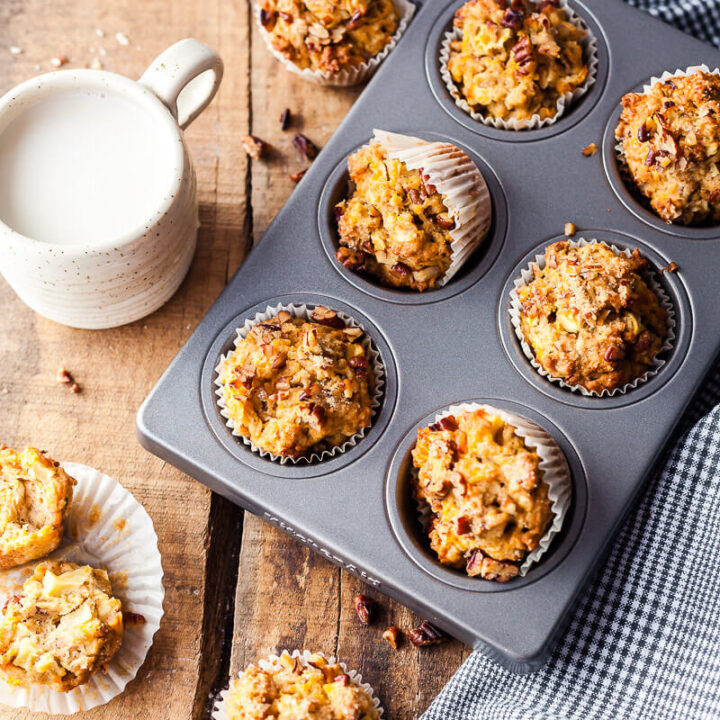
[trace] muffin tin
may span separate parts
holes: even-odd
[[[544,663],[574,604],[659,459],[678,420],[720,349],[720,316],[713,298],[720,258],[720,229],[690,229],[654,222],[623,184],[615,163],[613,130],[622,94],[639,88],[652,75],[704,62],[712,68],[720,64],[720,53],[617,0],[570,1],[599,41],[598,79],[584,97],[552,126],[523,132],[497,130],[474,122],[449,99],[439,72],[437,49],[461,0],[425,0],[404,36],[267,231],[142,406],[137,419],[139,441],[151,451],[276,526],[515,672],[529,672]],[[501,586],[440,565],[421,533],[409,487],[409,456],[416,428],[428,422],[439,410],[464,401],[484,402],[522,415],[546,428],[566,452],[573,478],[573,504],[562,530],[545,557],[524,576]],[[229,431],[216,403],[213,380],[218,358],[232,346],[236,328],[260,311],[280,303],[323,304],[353,317],[372,336],[387,372],[382,404],[367,435],[345,452],[319,462],[283,465],[254,453]],[[660,371],[633,390],[610,397],[585,397],[540,377],[523,354],[508,317],[509,296],[520,269],[560,235],[567,220],[576,223],[579,235],[625,248],[639,247],[656,271],[674,261],[680,272],[656,274],[675,308],[676,337]],[[494,224],[482,248],[447,286],[417,294],[382,287],[341,267],[333,257],[337,240],[332,207],[347,189],[346,157],[370,138],[375,127],[431,139],[447,139],[468,152],[483,172],[493,200]],[[581,150],[594,141],[600,149],[594,157],[583,157]]]

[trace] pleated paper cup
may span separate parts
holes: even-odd
[[[595,82],[599,63],[597,41],[584,20],[567,4],[566,0],[561,0],[560,5],[566,12],[568,21],[585,32],[585,36],[579,41],[583,49],[583,56],[587,61],[588,72],[585,82],[573,91],[565,93],[557,99],[555,115],[545,118],[536,113],[529,120],[524,120],[495,118],[472,109],[453,79],[448,66],[450,58],[451,44],[462,39],[462,31],[454,26],[445,35],[441,44],[439,59],[441,75],[455,104],[475,120],[489,127],[506,130],[521,130],[536,129],[552,125],[560,119],[569,108],[585,95]]]
[[[524,577],[532,566],[539,561],[549,548],[553,539],[560,531],[572,501],[572,480],[567,460],[563,452],[551,435],[539,425],[517,414],[508,412],[486,404],[472,403],[462,403],[448,408],[435,416],[434,424],[451,415],[456,417],[465,413],[481,410],[500,417],[505,423],[514,427],[517,436],[522,438],[527,448],[536,452],[539,457],[539,467],[542,472],[542,481],[548,485],[548,494],[554,518],[548,529],[539,542],[538,547],[529,553],[519,566],[519,576]],[[415,497],[420,521],[426,533],[430,531],[434,514],[430,506],[423,498]],[[418,478],[418,471],[414,464],[412,471],[416,483]]]
[[[438,284],[445,285],[457,272],[488,235],[492,221],[492,201],[487,185],[478,167],[465,152],[449,142],[428,142],[419,138],[375,129],[374,140],[386,150],[390,158],[403,162],[409,170],[419,170],[443,197],[443,201],[450,217],[455,221],[455,228],[449,231],[452,241],[451,247],[452,253],[450,266]]]
[[[340,445],[318,448],[308,455],[293,457],[275,455],[255,445],[252,441],[237,430],[227,410],[220,376],[222,368],[231,355],[232,351],[222,355],[215,369],[214,383],[216,387],[215,393],[220,411],[232,433],[254,452],[263,457],[283,464],[320,461],[343,453],[358,443],[366,434],[380,409],[385,385],[385,368],[379,351],[362,325],[349,316],[339,311],[333,311],[346,323],[346,327],[363,330],[362,344],[369,362],[372,367],[374,384],[371,390],[371,423],[350,437]],[[275,316],[281,311],[288,311],[293,317],[311,320],[310,315],[316,305],[295,304],[279,305],[272,307],[268,306],[264,312],[257,313],[252,319],[248,319],[242,327],[236,329],[235,348],[244,339],[255,325],[266,321]]]
[[[362,64],[344,69],[337,73],[327,73],[307,68],[300,68],[279,51],[273,47],[271,35],[263,25],[260,19],[261,7],[259,2],[254,3],[254,13],[260,33],[273,56],[284,65],[286,69],[308,81],[324,86],[347,87],[359,84],[369,79],[394,48],[406,29],[416,9],[414,4],[408,0],[392,0],[398,13],[398,26],[395,33],[382,51]]]
[[[133,496],[114,479],[90,467],[76,463],[61,463],[64,470],[78,481],[66,524],[64,542],[48,559],[66,561],[108,570],[114,596],[122,600],[122,612],[139,614],[145,619],[144,623],[125,623],[122,645],[111,661],[107,673],[96,672],[86,684],[64,693],[39,685],[24,687],[13,686],[0,680],[0,705],[53,714],[72,714],[102,705],[121,694],[143,664],[163,615],[163,572],[156,533],[149,515]],[[19,592],[40,561],[0,573],[0,607],[9,596]]]
[[[667,334],[661,347],[653,360],[653,364],[644,374],[621,387],[599,393],[587,389],[581,385],[573,385],[566,382],[561,378],[553,376],[539,364],[532,349],[526,340],[522,331],[521,320],[522,306],[517,291],[521,287],[530,283],[534,278],[535,268],[545,269],[545,254],[536,254],[535,260],[521,270],[520,277],[514,281],[514,287],[510,295],[509,313],[511,321],[522,350],[534,369],[542,376],[562,387],[586,396],[597,397],[610,397],[628,392],[657,374],[666,363],[664,356],[674,346],[676,325],[675,312],[671,300],[659,282],[654,272],[647,270],[642,276],[648,286],[656,295],[661,305],[667,311],[666,324]],[[623,250],[612,244],[593,239],[579,238],[575,241],[568,241],[572,247],[580,247],[594,243],[600,243],[608,247],[616,254],[630,257],[632,253],[629,249]]]
[[[338,664],[349,678],[351,683],[362,689],[370,698],[380,718],[384,718],[384,711],[371,685],[364,682],[360,673],[347,667],[345,663],[337,661],[333,655],[329,657],[322,653],[312,653],[307,650],[301,651],[296,649],[291,652],[286,650],[259,661],[256,665],[266,671],[276,671],[283,668],[280,659],[282,655],[288,655],[293,659],[298,658],[303,665],[307,666],[310,659],[313,655],[319,655],[326,659],[329,665]],[[225,707],[229,692],[229,688],[222,692],[219,699],[215,704],[212,714],[213,720],[230,720]]]

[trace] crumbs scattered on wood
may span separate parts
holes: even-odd
[[[307,168],[301,170],[296,173],[290,175],[290,179],[295,183],[299,183],[305,175],[307,171]]]
[[[60,384],[68,385],[71,392],[77,394],[81,392],[81,388],[75,381],[71,373],[61,366],[56,373],[56,381]]]
[[[115,38],[119,45],[126,46],[130,45],[130,40],[126,34],[122,32],[116,32]]]
[[[284,132],[289,128],[292,121],[292,115],[290,109],[286,108],[281,114],[280,119],[281,128]]]
[[[50,58],[50,64],[54,67],[59,68],[63,66],[69,62],[68,58],[62,54],[61,56]]]

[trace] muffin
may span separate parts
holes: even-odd
[[[36,449],[28,446],[21,454],[1,445],[0,450],[0,569],[7,569],[47,555],[56,549],[62,541],[65,520],[72,498],[75,481],[55,462]]]
[[[560,240],[546,248],[544,268],[534,267],[534,279],[517,289],[520,306],[520,328],[539,365],[553,377],[595,393],[612,392],[641,377],[652,367],[667,335],[667,312],[642,275],[648,263],[636,248],[630,256],[615,252],[603,243],[595,242],[583,245]]]
[[[414,485],[416,497],[431,510],[429,534],[431,547],[442,564],[465,570],[468,575],[504,582],[518,575],[520,563],[537,547],[555,518],[537,451],[529,448],[516,432],[517,428],[491,409],[483,407],[444,417],[429,427],[419,429],[412,455],[415,470]]]
[[[390,42],[398,28],[400,20],[399,14],[392,0],[261,0],[259,18],[273,49],[299,69],[319,72],[324,76],[335,76],[345,70],[359,67],[381,53]]]
[[[225,710],[228,720],[263,720],[268,717],[277,720],[379,720],[379,714],[371,697],[363,688],[353,682],[340,664],[331,664],[320,654],[311,655],[306,658],[292,656],[285,651],[273,664],[264,663],[267,669],[252,665],[232,682],[225,704]]]
[[[542,120],[556,116],[559,112],[558,101],[581,87],[588,77],[588,67],[581,44],[587,33],[570,21],[559,0],[543,0],[537,3],[526,0],[471,0],[456,11],[454,25],[463,37],[451,43],[447,71],[472,110],[486,117],[500,120],[526,122],[537,116]]]
[[[349,176],[355,188],[351,197],[337,204],[335,210],[338,221],[339,245],[336,255],[339,262],[352,271],[367,273],[385,286],[423,291],[437,286],[451,267],[453,252],[451,231],[456,228],[456,220],[450,213],[442,195],[420,170],[408,168],[405,163],[392,157],[383,144],[375,140],[348,157]]]
[[[256,447],[277,456],[302,457],[317,449],[341,445],[370,424],[374,375],[361,328],[350,327],[332,310],[318,305],[308,317],[294,317],[284,309],[274,317],[254,325],[246,337],[238,339],[235,349],[221,365],[218,378],[227,415],[237,433],[245,437]]]
[[[621,144],[623,164],[636,190],[648,200],[651,207],[664,222],[688,225],[714,224],[720,222],[720,173],[717,166],[720,161],[720,77],[713,73],[698,71],[688,75],[679,75],[655,82],[646,92],[626,94],[622,100],[622,112],[615,134]]]
[[[22,593],[9,599],[0,615],[0,670],[9,684],[28,686],[32,684],[46,685],[56,691],[65,692],[85,683],[99,670],[105,671],[121,644],[123,636],[123,621],[120,601],[112,596],[112,588],[106,571],[67,562],[53,562],[41,563],[23,586]]]

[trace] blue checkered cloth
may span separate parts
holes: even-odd
[[[664,469],[654,478],[639,507],[626,523],[600,576],[584,593],[569,628],[542,669],[528,676],[513,675],[477,652],[466,661],[423,716],[421,720],[720,720],[720,397],[720,367],[718,363],[688,412],[683,433],[675,444]],[[671,2],[628,0],[631,4],[720,47],[720,0],[682,0]]]

